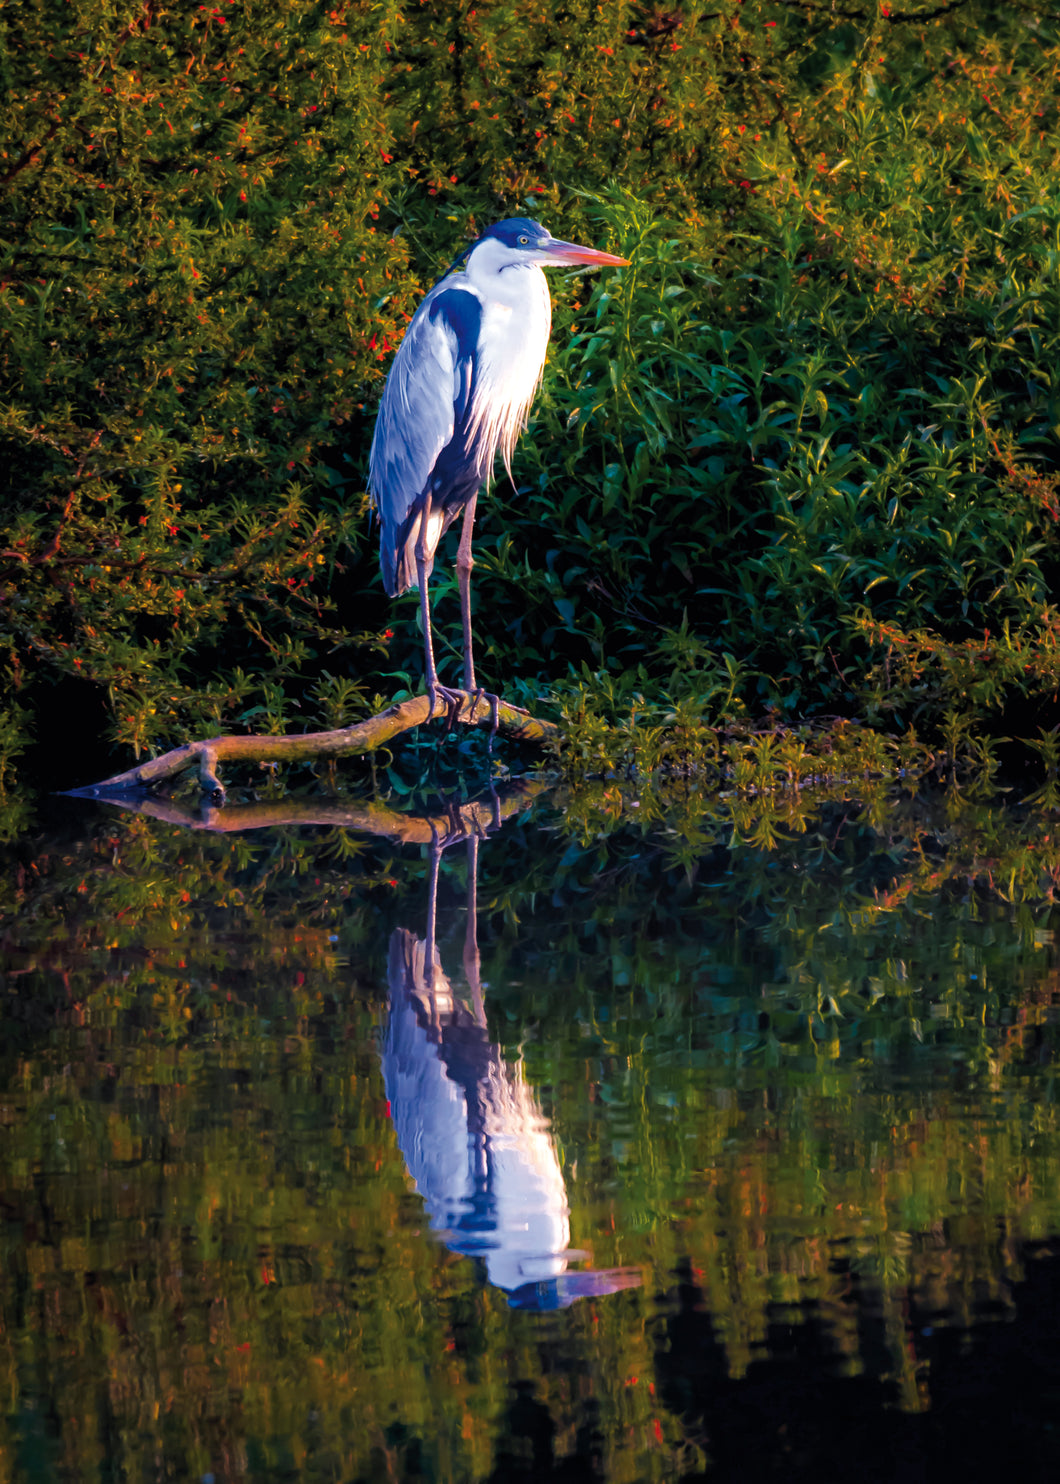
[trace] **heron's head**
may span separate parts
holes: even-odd
[[[484,258],[497,271],[515,267],[536,265],[542,267],[568,265],[599,266],[624,266],[630,260],[591,248],[553,238],[546,228],[536,221],[526,218],[511,218],[490,226],[475,243],[469,255]]]

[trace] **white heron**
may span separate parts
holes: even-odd
[[[439,698],[454,717],[467,696],[478,695],[473,662],[470,607],[471,539],[478,492],[490,479],[498,448],[511,478],[511,458],[542,376],[551,324],[551,301],[542,266],[625,266],[627,259],[554,238],[540,223],[526,218],[512,218],[490,226],[423,299],[402,341],[384,387],[370,455],[369,493],[381,519],[381,566],[387,593],[394,597],[417,585],[420,592],[427,690],[432,716]],[[438,541],[462,510],[464,517],[457,558],[464,648],[464,693],[442,686],[437,676],[430,623],[428,585]],[[489,695],[496,726],[498,697]]]

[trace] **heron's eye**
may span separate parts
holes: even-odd
[[[530,239],[525,235],[523,235],[518,238],[518,245],[527,245]]]

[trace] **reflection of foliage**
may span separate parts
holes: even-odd
[[[1060,1121],[1042,1073],[1055,1049],[1053,914],[1042,904],[1047,850],[1018,816],[883,796],[863,807],[837,798],[814,813],[802,802],[641,798],[641,810],[603,786],[572,798],[564,816],[537,809],[480,846],[479,935],[492,1032],[517,1056],[550,1116],[567,1177],[574,1240],[602,1263],[651,1265],[655,1286],[569,1311],[562,1333],[581,1391],[545,1365],[540,1329],[477,1283],[471,1266],[425,1240],[386,1112],[375,1048],[390,927],[422,924],[427,860],[335,830],[220,836],[124,814],[84,814],[79,830],[26,843],[0,875],[6,990],[0,1077],[2,1241],[0,1383],[12,1399],[44,1386],[54,1421],[39,1443],[58,1471],[89,1477],[118,1456],[129,1476],[147,1476],[160,1456],[185,1475],[274,1477],[285,1468],[368,1478],[383,1458],[397,1475],[428,1459],[437,1477],[478,1480],[490,1474],[512,1380],[535,1381],[568,1452],[581,1399],[595,1398],[612,1479],[667,1477],[682,1428],[650,1390],[659,1292],[691,1261],[734,1377],[760,1353],[776,1305],[815,1304],[831,1345],[853,1370],[867,1363],[848,1286],[855,1280],[883,1319],[885,1353],[905,1407],[920,1406],[903,1317],[910,1298],[959,1322],[987,1303],[1003,1306],[1021,1265],[1014,1239],[1060,1230]],[[459,966],[465,928],[466,857],[457,845],[444,858],[439,924],[443,964]],[[988,890],[991,872],[1012,902]],[[997,1244],[1001,1216],[1014,1241]]]

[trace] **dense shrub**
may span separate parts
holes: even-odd
[[[475,601],[483,623],[482,673],[515,693],[556,692],[572,718],[643,705],[705,716],[843,713],[950,735],[1020,701],[1022,730],[1053,724],[1058,294],[1058,51],[1050,18],[995,5],[794,7],[727,0],[665,12],[645,5],[517,0],[462,11],[438,4],[117,5],[40,2],[5,23],[0,231],[0,662],[6,698],[0,752],[8,763],[41,715],[106,705],[108,734],[127,748],[152,748],[216,726],[270,729],[339,721],[420,675],[414,599],[384,601],[363,489],[373,409],[392,349],[422,292],[467,237],[498,216],[531,210],[558,233],[626,251],[633,268],[555,288],[554,348],[545,386],[514,471],[481,506]],[[439,580],[441,653],[456,643],[456,606]]]

